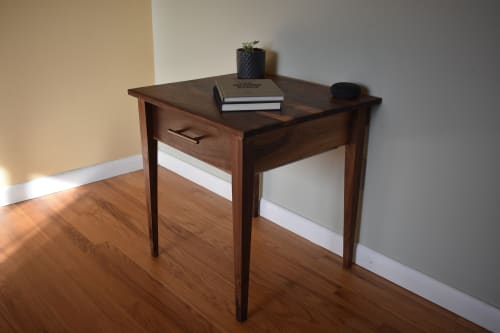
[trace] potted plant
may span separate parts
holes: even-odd
[[[265,52],[263,49],[254,47],[260,42],[258,41],[252,41],[248,42],[243,42],[241,48],[237,49],[237,71],[239,79],[260,79],[264,78],[265,74]]]

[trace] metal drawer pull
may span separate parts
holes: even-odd
[[[185,140],[189,141],[190,143],[199,144],[200,138],[202,137],[194,137],[194,138],[182,133],[182,132],[186,130],[186,129],[177,130],[169,129],[168,128],[168,132],[176,136]]]

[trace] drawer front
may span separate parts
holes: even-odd
[[[232,138],[231,134],[213,126],[208,122],[185,112],[172,108],[158,107],[154,107],[153,117],[154,131],[154,137],[158,140],[181,151],[230,173],[231,167],[231,142]]]

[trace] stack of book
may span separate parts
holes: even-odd
[[[218,106],[221,111],[240,111],[263,110],[281,110],[284,99],[283,91],[270,79],[257,79],[253,80],[224,78],[215,81],[214,92],[215,99]]]

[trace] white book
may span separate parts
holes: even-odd
[[[276,102],[274,103],[232,103],[222,104],[221,107],[221,111],[240,111],[261,110],[280,110],[281,108],[281,104],[280,102]]]
[[[219,92],[216,86],[214,86],[213,91],[215,100],[217,105],[221,111],[240,111],[263,110],[281,110],[282,102],[254,102],[232,103],[222,103],[220,97]]]

